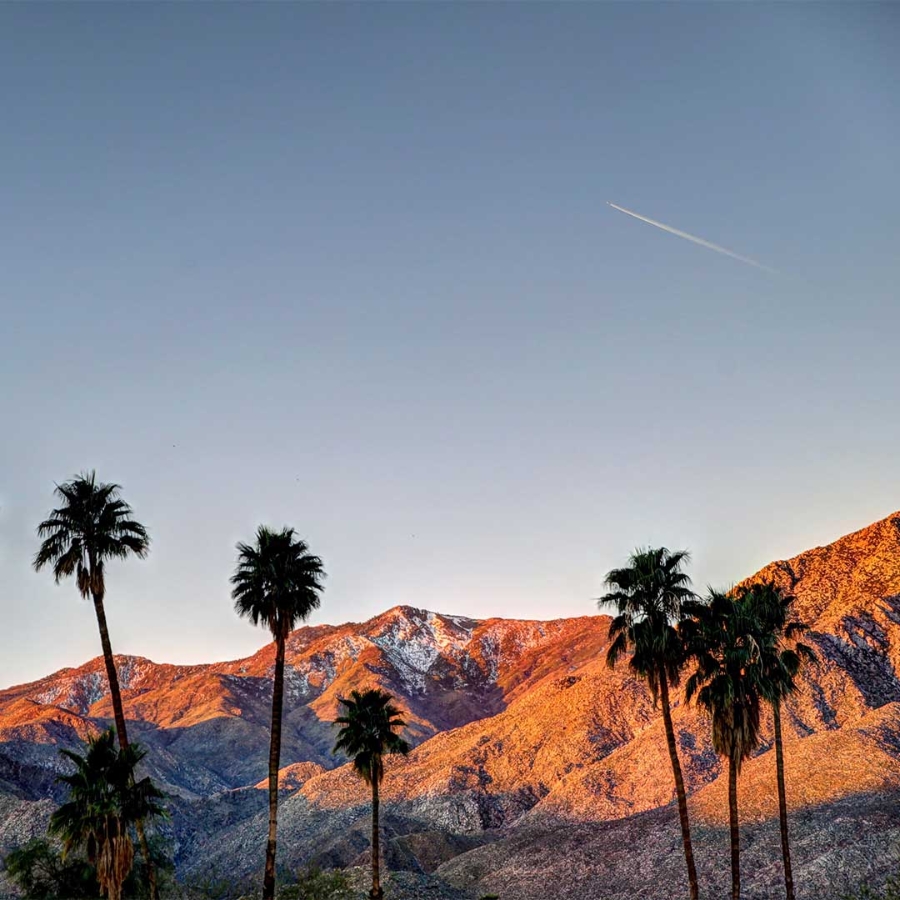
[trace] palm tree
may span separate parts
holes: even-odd
[[[779,804],[779,813],[786,893],[787,900],[795,900],[788,829],[781,716],[781,702],[797,690],[796,677],[804,660],[816,661],[816,654],[809,646],[796,639],[809,629],[802,621],[792,618],[792,607],[795,599],[791,594],[780,589],[771,582],[759,582],[740,588],[737,595],[755,606],[755,614],[760,624],[760,659],[763,697],[772,706],[776,757],[776,774]]]
[[[319,607],[325,574],[321,558],[309,553],[308,545],[290,528],[283,528],[279,533],[261,525],[257,531],[255,545],[237,543],[238,560],[235,572],[231,579],[232,595],[238,616],[249,618],[254,625],[261,624],[269,629],[276,644],[269,765],[269,821],[263,892],[263,900],[274,899],[278,793],[286,638],[293,629]]]
[[[393,696],[377,689],[370,689],[363,693],[353,690],[349,699],[338,698],[346,713],[334,722],[341,726],[333,753],[343,752],[352,759],[354,771],[372,788],[372,885],[369,897],[373,900],[381,900],[384,895],[380,883],[379,787],[384,777],[384,755],[389,754],[407,754],[411,746],[396,733],[405,727],[398,708],[392,705]]]
[[[159,802],[163,796],[148,777],[135,782],[134,767],[146,754],[135,744],[116,750],[114,730],[109,729],[96,738],[90,738],[85,756],[64,749],[59,752],[75,764],[75,772],[57,779],[69,786],[69,800],[55,811],[51,818],[49,830],[63,841],[64,855],[74,848],[84,848],[89,862],[95,867],[101,891],[110,900],[120,900],[124,883],[132,867],[134,855],[129,826],[152,816],[163,815],[164,811]]]
[[[760,740],[760,712],[762,696],[762,674],[760,662],[760,623],[757,619],[755,605],[745,598],[711,590],[706,603],[685,603],[685,612],[690,615],[681,628],[687,646],[696,663],[696,669],[686,682],[686,700],[696,697],[696,703],[710,714],[712,721],[712,739],[714,750],[728,760],[729,774],[728,791],[732,881],[732,900],[740,899],[740,864],[737,780],[743,762],[758,747]]]
[[[120,498],[120,485],[97,482],[95,471],[80,475],[56,487],[55,494],[61,503],[38,527],[37,532],[42,542],[33,562],[36,572],[51,564],[56,583],[74,575],[82,598],[92,598],[98,625],[120,749],[126,750],[129,745],[120,689],[104,607],[106,562],[113,559],[124,559],[131,555],[143,558],[148,554],[150,541],[145,527],[134,519],[131,507]],[[158,888],[142,822],[136,823],[141,851],[146,863],[151,899],[158,900]]]
[[[614,605],[617,612],[610,625],[608,636],[611,642],[605,660],[613,668],[625,653],[631,652],[629,664],[634,673],[647,682],[655,705],[661,703],[668,749],[674,777],[691,900],[698,899],[698,882],[693,852],[685,789],[671,714],[669,687],[678,684],[685,661],[684,648],[676,626],[682,617],[682,604],[695,598],[689,577],[682,568],[691,558],[686,551],[671,552],[664,548],[638,549],[630,556],[626,567],[609,571],[604,582],[610,591],[597,601],[601,609],[608,604]]]

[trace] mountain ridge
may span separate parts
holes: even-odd
[[[278,828],[287,864],[314,858],[326,864],[349,865],[365,859],[368,791],[331,752],[338,698],[355,687],[380,686],[394,694],[409,723],[410,757],[390,760],[383,790],[388,861],[393,868],[434,872],[465,891],[508,890],[515,871],[523,878],[517,898],[562,897],[559,873],[525,875],[539,855],[528,834],[581,834],[587,844],[620,860],[609,871],[644,896],[624,870],[626,855],[621,836],[646,827],[649,841],[677,841],[671,803],[674,795],[660,717],[645,687],[622,666],[612,671],[604,664],[608,616],[548,620],[474,619],[400,605],[362,623],[308,626],[291,633],[287,647],[283,801]],[[804,670],[798,693],[786,703],[784,719],[790,809],[806,840],[797,866],[811,865],[810,884],[822,886],[815,865],[844,866],[854,846],[872,848],[867,815],[900,829],[900,822],[885,816],[882,798],[900,789],[900,515],[896,513],[825,545],[768,565],[756,574],[793,591],[821,662]],[[264,777],[274,648],[270,645],[241,660],[181,666],[128,656],[117,657],[129,727],[149,751],[145,766],[172,796],[173,818],[168,833],[182,875],[213,869],[251,873],[258,868],[265,831]],[[61,767],[57,751],[104,727],[111,715],[101,658],[0,692],[0,793],[16,821],[37,833],[58,795],[51,778]],[[711,748],[708,722],[675,691],[673,717],[700,848],[714,855],[725,807],[721,762]],[[774,812],[770,719],[764,718],[762,747],[745,766],[743,818],[748,827],[768,836]],[[822,846],[833,809],[858,824],[835,850]],[[10,829],[0,829],[0,848],[11,846]],[[762,894],[773,877],[759,875]],[[876,874],[890,864],[877,855]],[[653,888],[671,892],[678,880]]]

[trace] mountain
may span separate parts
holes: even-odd
[[[416,745],[438,734],[498,713],[569,659],[577,660],[596,649],[599,632],[594,618],[548,622],[477,621],[399,606],[363,624],[301,628],[290,635],[286,650],[286,711],[282,753],[285,763],[311,762],[327,768],[336,765],[331,753],[339,696],[364,685],[377,685],[401,698],[409,727],[408,740]],[[126,716],[137,738],[151,750],[153,771],[169,791],[187,799],[256,783],[267,765],[274,646],[270,644],[248,659],[210,665],[174,666],[136,657],[116,656]],[[58,745],[76,746],[111,719],[112,711],[101,657],[75,669],[65,669],[36,682],[0,691],[0,754],[16,746],[15,758],[55,765]]]
[[[384,791],[388,865],[477,896],[490,892],[523,900],[577,896],[585,898],[668,897],[682,890],[683,866],[672,782],[660,716],[642,683],[604,664],[608,618],[599,616],[554,621],[476,620],[398,606],[367,622],[299,629],[288,639],[280,839],[282,860],[288,868],[310,859],[341,866],[365,863],[368,844],[368,791],[331,753],[338,697],[357,687],[377,686],[393,693],[405,712],[414,749],[407,759],[390,759]],[[827,898],[868,875],[881,879],[895,863],[888,837],[900,838],[900,531],[899,513],[833,543],[769,565],[754,576],[772,579],[794,593],[821,663],[807,670],[783,717],[798,896]],[[274,647],[269,645],[247,659],[208,665],[176,666],[117,656],[129,728],[148,749],[147,768],[171,796],[173,819],[166,827],[181,875],[188,878],[212,871],[248,876],[259,869],[265,835],[265,781]],[[58,797],[59,748],[77,746],[112,717],[101,659],[0,693],[0,849],[40,832]],[[680,702],[673,713],[695,825],[700,874],[711,896],[722,896],[727,865],[727,812],[722,765],[710,746],[708,722]],[[764,722],[764,745],[746,765],[740,784],[749,898],[769,896],[781,879],[770,721]]]

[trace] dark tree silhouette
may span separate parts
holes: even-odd
[[[80,475],[56,487],[55,493],[61,504],[37,527],[38,536],[43,539],[33,563],[37,571],[51,565],[57,584],[64,578],[74,576],[81,596],[92,599],[96,615],[120,748],[128,749],[128,738],[118,677],[104,607],[106,562],[113,559],[124,559],[131,555],[143,558],[148,554],[150,540],[145,527],[134,519],[131,507],[120,498],[120,485],[97,482],[95,471]],[[155,869],[152,863],[142,821],[137,820],[136,828],[145,865],[152,900],[159,900]]]
[[[352,761],[354,770],[372,789],[372,887],[370,893],[371,900],[380,900],[384,896],[380,880],[379,788],[384,776],[384,756],[390,754],[407,754],[411,746],[396,733],[406,726],[400,717],[400,710],[392,705],[393,696],[376,689],[363,692],[352,691],[349,699],[339,698],[346,713],[334,722],[341,725],[334,751],[345,753]]]
[[[290,632],[314,610],[319,607],[325,574],[321,558],[310,554],[307,544],[296,536],[293,529],[285,528],[278,532],[259,526],[254,546],[239,542],[237,567],[232,577],[232,595],[238,615],[269,629],[276,646],[273,688],[272,717],[268,778],[269,790],[269,821],[263,889],[263,900],[273,900],[275,892],[278,790],[283,706],[285,643]]]
[[[115,733],[111,729],[90,740],[85,756],[66,750],[59,752],[76,766],[72,774],[60,776],[58,780],[69,786],[69,799],[54,812],[48,830],[62,840],[65,854],[74,849],[84,849],[88,860],[95,868],[101,891],[109,900],[121,900],[124,882],[131,870],[134,856],[129,827],[150,817],[165,814],[160,802],[163,796],[148,777],[135,782],[134,775],[135,767],[145,754],[135,743],[117,750]]]
[[[763,697],[772,706],[776,760],[776,775],[779,806],[779,813],[786,896],[787,900],[795,900],[788,828],[781,714],[781,703],[797,689],[796,677],[804,660],[815,661],[816,656],[812,648],[798,640],[808,629],[806,624],[793,617],[794,596],[780,589],[771,582],[759,582],[739,589],[738,594],[744,601],[753,605],[760,626],[759,645]]]
[[[698,900],[699,892],[691,838],[685,789],[671,714],[669,688],[678,684],[686,661],[683,644],[677,626],[682,616],[682,604],[695,598],[690,586],[692,581],[682,568],[690,559],[686,550],[672,553],[665,548],[638,549],[629,559],[626,567],[610,571],[604,580],[609,590],[598,602],[600,606],[613,604],[618,611],[609,628],[608,666],[614,667],[625,654],[630,653],[629,666],[635,674],[647,682],[655,704],[661,703],[668,749],[674,778],[691,900]]]
[[[727,760],[729,776],[728,790],[732,880],[732,900],[740,899],[740,860],[737,779],[743,762],[760,744],[760,711],[762,699],[762,673],[760,661],[760,625],[754,604],[745,599],[711,590],[706,603],[689,602],[684,608],[692,617],[684,622],[681,629],[697,667],[686,683],[686,700],[696,699],[697,704],[708,712],[712,721],[712,741],[714,749]]]

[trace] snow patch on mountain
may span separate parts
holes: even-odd
[[[443,656],[457,658],[464,654],[471,639],[474,626],[473,622],[462,617],[445,617],[426,610],[401,608],[382,618],[381,627],[368,635],[369,640],[381,649],[397,670],[406,684],[420,690],[424,688],[426,677],[436,661]]]
[[[78,713],[82,715],[87,713],[90,707],[108,694],[108,687],[105,672],[94,672],[82,674],[76,677],[53,683],[45,690],[32,696],[31,699],[42,704],[53,704]]]
[[[325,690],[337,677],[344,664],[357,658],[369,643],[366,639],[358,635],[343,635],[312,655],[286,666],[285,673],[286,685],[290,696],[297,698],[304,697],[308,698]],[[274,669],[273,665],[269,671],[270,676]]]

